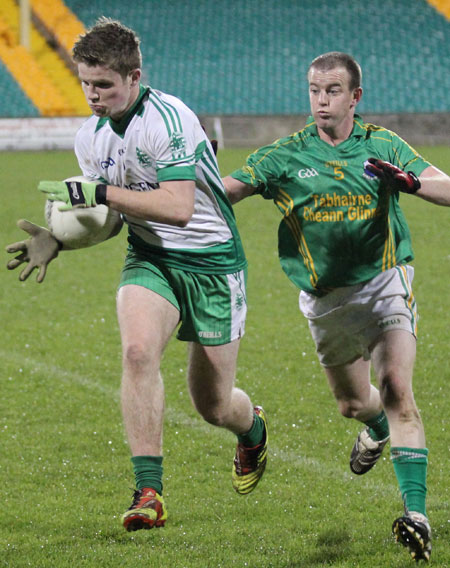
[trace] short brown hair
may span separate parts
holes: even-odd
[[[140,41],[136,33],[119,22],[103,16],[97,20],[94,26],[87,30],[85,34],[81,35],[73,47],[73,59],[75,63],[84,63],[89,66],[105,66],[117,72],[124,78],[132,71],[142,66],[142,58],[140,48]]]
[[[349,86],[351,90],[355,89],[361,86],[362,80],[362,74],[361,67],[353,57],[345,53],[336,51],[334,52],[329,52],[316,57],[311,63],[308,69],[308,76],[311,69],[314,68],[323,71],[328,71],[337,67],[342,67],[346,69],[350,76],[350,82]]]

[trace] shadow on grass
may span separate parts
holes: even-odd
[[[299,562],[290,564],[288,568],[293,568],[318,565],[323,566],[332,565],[339,560],[343,560],[349,556],[351,549],[351,535],[344,529],[334,529],[324,531],[318,535],[314,552],[305,554]]]

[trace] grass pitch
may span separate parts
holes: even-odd
[[[404,548],[394,544],[390,531],[392,521],[403,511],[388,451],[373,471],[362,477],[352,475],[347,462],[359,425],[340,416],[326,385],[305,322],[297,308],[298,293],[281,271],[277,257],[276,232],[280,217],[274,205],[256,197],[237,205],[235,209],[249,264],[247,332],[241,346],[237,383],[267,410],[271,440],[267,470],[257,490],[243,498],[231,489],[231,466],[235,443],[233,435],[203,423],[192,408],[185,384],[186,346],[174,339],[168,347],[163,364],[166,392],[164,493],[170,517],[165,528],[126,534],[120,524],[120,516],[131,502],[133,477],[119,409],[120,345],[113,300],[126,247],[125,231],[110,241],[87,250],[64,252],[50,265],[44,284],[37,285],[33,277],[20,284],[17,271],[1,270],[2,384],[0,403],[0,464],[2,513],[0,517],[0,567],[129,567],[146,566],[170,568],[237,567],[314,568],[320,566],[377,568],[413,566]],[[421,316],[415,377],[415,395],[424,420],[430,452],[428,510],[433,529],[432,566],[450,566],[448,388],[450,246],[449,211],[407,195],[400,198],[411,227],[416,255],[414,288]],[[35,188],[41,179],[62,179],[79,172],[72,152],[0,153],[3,245],[24,238],[14,223],[21,216],[43,225],[44,199]],[[220,151],[220,166],[224,175],[243,164],[247,150]],[[446,172],[450,172],[449,148],[420,148],[424,155]],[[11,257],[3,252],[4,265]]]

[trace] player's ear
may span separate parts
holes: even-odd
[[[141,81],[140,80],[142,74],[140,69],[136,69],[130,72],[131,86],[133,86]]]
[[[351,106],[356,106],[360,101],[362,97],[363,90],[361,87],[357,87],[357,88],[353,90],[353,105]]]

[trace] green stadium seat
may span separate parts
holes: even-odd
[[[2,103],[0,111],[0,117],[5,118],[34,117],[40,116],[37,109],[24,93],[1,61],[0,62],[0,99]]]
[[[244,2],[199,0],[195,2],[150,0],[128,4],[125,11],[121,0],[92,0],[85,2],[66,0],[66,4],[86,26],[92,25],[100,14],[118,19],[136,30],[141,38],[144,61],[144,81],[155,87],[179,96],[197,113],[203,115],[276,115],[307,114],[309,109],[305,77],[306,68],[312,59],[320,53],[335,50],[346,51],[354,55],[362,65],[365,94],[359,108],[363,113],[446,112],[450,111],[450,21],[424,0],[386,0],[382,3],[367,3],[350,0],[304,0],[300,3],[289,0],[248,0]]]

